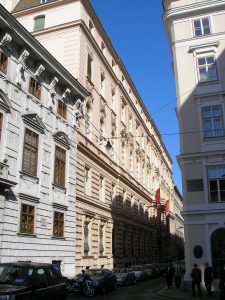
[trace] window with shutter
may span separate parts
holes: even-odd
[[[40,30],[44,28],[45,22],[45,16],[43,15],[41,16],[39,16],[34,19],[34,31]]]
[[[63,149],[56,145],[55,152],[55,159],[54,176],[54,184],[59,185],[57,186],[65,187],[65,176],[66,158],[66,150]]]
[[[34,217],[35,207],[30,205],[25,204],[21,204],[21,208],[20,225],[20,233],[33,234],[34,232]]]
[[[25,130],[24,144],[23,153],[23,160],[22,171],[29,174],[33,176],[37,176],[37,171],[38,155],[38,151],[39,135],[27,128]]]
[[[29,93],[30,93],[36,97],[36,98],[40,99],[41,97],[41,86],[37,80],[32,77],[30,77],[29,88]]]
[[[63,213],[56,211],[54,213],[53,230],[53,236],[58,237],[64,237],[64,213]]]

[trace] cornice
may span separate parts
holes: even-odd
[[[224,150],[218,150],[216,151],[199,152],[191,153],[187,153],[178,155],[177,158],[178,162],[181,163],[189,160],[198,159],[205,159],[209,157],[216,156],[225,156]]]
[[[154,121],[150,116],[147,109],[126,69],[122,61],[116,52],[99,19],[95,13],[93,8],[91,5],[89,0],[76,0],[81,1],[83,5],[91,17],[104,42],[113,58],[116,63],[122,71],[126,78],[126,80],[131,87],[133,93],[138,100],[140,105],[159,138],[162,147],[171,163],[172,165],[172,160],[168,151],[163,141],[156,125]],[[96,41],[90,32],[87,26],[81,18],[80,20],[75,21],[61,25],[56,26],[36,32],[32,33],[34,37],[52,32],[58,30],[66,29],[67,28],[76,26],[80,26],[83,31],[86,35],[91,43],[94,49],[104,63],[104,65],[110,74],[114,81],[120,88],[122,92],[129,101],[130,104],[136,113],[143,126],[148,134],[150,133],[144,121],[141,117],[134,104],[121,82],[117,77],[106,58],[102,52]],[[20,17],[28,13],[36,11],[42,11],[43,7],[48,8],[54,7],[75,1],[73,0],[59,0],[57,1],[51,2],[36,6],[13,14],[16,17]]]
[[[168,11],[164,12],[163,17],[164,22],[166,22],[170,19],[172,18],[183,17],[184,15],[188,15],[192,16],[197,12],[198,14],[201,13],[206,10],[211,10],[214,12],[218,9],[225,8],[225,0],[210,0],[212,1],[207,1],[199,2],[174,8],[169,9]]]

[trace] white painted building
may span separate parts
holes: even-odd
[[[225,90],[225,0],[219,0],[164,0],[164,20],[172,55],[177,94],[177,112],[180,130],[180,153],[178,160],[182,172],[184,200],[183,214],[185,227],[185,254],[187,271],[189,274],[194,263],[198,263],[202,269],[206,262],[213,265],[216,277],[225,262],[225,227],[224,223],[225,207],[225,133],[224,129],[225,123],[225,104],[224,100]]]
[[[148,112],[124,65],[119,57],[88,0],[54,0],[46,1],[34,0],[30,1],[20,0],[13,9],[13,16],[51,53],[91,94],[85,99],[84,110],[85,118],[81,121],[78,136],[76,199],[76,233],[77,243],[75,248],[76,272],[85,267],[104,267],[122,266],[137,263],[144,263],[162,261],[173,258],[172,243],[168,236],[175,234],[173,197],[174,193],[172,174],[172,161],[155,124]],[[160,191],[159,196],[161,203],[156,210],[155,201],[156,191]],[[169,201],[171,209],[166,215],[165,211],[166,205]],[[171,251],[164,251],[166,240]]]
[[[76,217],[75,213],[77,150],[77,130],[82,112],[79,107],[88,93],[21,25],[0,5],[0,146],[0,262],[17,261],[15,260],[25,261],[44,262],[60,264],[63,274],[67,276],[74,276],[75,262],[74,251],[76,239]]]

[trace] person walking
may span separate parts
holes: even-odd
[[[225,300],[225,263],[224,266],[220,274],[220,276],[219,289],[221,290],[220,295],[220,300]]]
[[[167,284],[167,285],[169,289],[172,288],[172,281],[174,273],[174,269],[172,264],[171,262],[167,268],[166,267],[165,276]]]
[[[175,284],[176,288],[180,288],[181,282],[182,273],[182,269],[181,265],[179,261],[178,260],[175,266],[174,274],[175,278]]]
[[[202,298],[202,294],[200,284],[202,279],[201,276],[201,270],[198,268],[196,263],[195,263],[191,273],[192,281],[192,296],[194,297],[196,296],[195,289],[195,285],[197,285],[198,290],[200,298],[201,296]]]
[[[207,290],[209,296],[211,296],[212,293],[211,288],[212,283],[213,279],[213,271],[212,266],[211,268],[207,262],[205,265],[204,274],[204,278],[205,286]]]

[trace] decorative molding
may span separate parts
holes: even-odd
[[[16,68],[16,78],[15,80],[17,85],[20,86],[21,86],[21,81],[23,74],[23,73],[25,69],[25,63],[29,55],[29,52],[26,50],[24,50],[20,56],[18,60],[19,60],[19,62]]]
[[[1,38],[0,43],[0,47],[4,47],[5,46],[12,41],[12,37],[9,33],[5,33],[3,37]]]
[[[40,202],[40,198],[32,196],[27,194],[21,193],[19,193],[19,197],[22,201],[23,200],[31,202],[36,203],[36,204]]]
[[[216,47],[217,49],[220,43],[219,41],[214,41],[216,42],[211,42],[203,44],[199,44],[192,46],[189,47],[189,53],[199,54],[201,53],[216,52]]]
[[[62,131],[58,131],[60,132],[55,132],[57,133],[53,134],[53,137],[54,141],[61,145],[67,149],[70,149],[70,140],[68,136],[63,132]]]
[[[53,202],[52,204],[53,208],[65,211],[69,210],[68,209],[68,207],[64,205],[63,205]]]
[[[53,103],[54,105],[54,97],[56,96],[56,92],[55,87],[58,82],[59,81],[57,77],[54,77],[49,86],[48,103],[49,101],[48,105],[51,110],[52,108]]]
[[[65,100],[67,97],[68,99],[68,97],[71,92],[72,91],[68,88],[66,88],[66,89],[62,95],[62,99]]]
[[[7,95],[0,89],[0,108],[7,112],[10,112],[11,111],[11,107],[12,107],[11,103]]]
[[[37,77],[41,75],[45,70],[45,67],[41,64],[40,64],[35,73],[36,78]]]
[[[75,104],[75,108],[73,114],[74,116],[73,121],[73,125],[75,128],[79,128],[80,124],[80,119],[84,118],[83,107],[84,102],[79,99],[78,99]]]
[[[35,113],[28,113],[30,114],[26,114],[22,115],[22,118],[25,124],[26,124],[38,131],[42,133],[44,133],[46,128],[43,122],[39,116]]]

